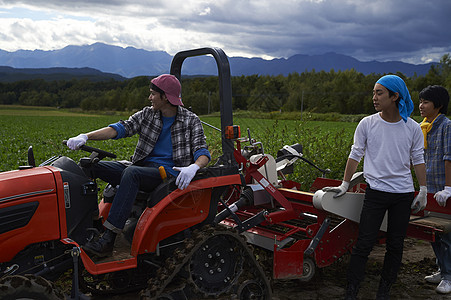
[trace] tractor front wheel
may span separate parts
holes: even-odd
[[[65,299],[64,294],[55,287],[54,284],[39,276],[29,275],[21,276],[23,275],[11,275],[0,279],[0,299],[5,300],[25,299],[46,300],[54,300]]]

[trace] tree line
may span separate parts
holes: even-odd
[[[335,112],[343,114],[368,114],[374,112],[371,97],[374,84],[383,74],[373,74],[365,75],[352,69],[343,71],[316,72],[315,70],[301,73],[293,73],[286,76],[263,76],[257,75],[232,77],[232,97],[234,110],[244,110],[270,112],[277,111],[307,111],[321,113]],[[141,76],[123,81],[112,80],[96,82],[85,79],[47,81],[43,79],[26,80],[9,83],[0,83],[0,104],[8,104],[38,106],[49,106],[65,108],[80,108],[86,111],[135,111],[149,104],[149,77]],[[216,112],[220,110],[218,76],[182,78],[182,97],[184,105],[200,115]],[[428,85],[438,84],[444,86],[451,94],[451,55],[445,54],[438,65],[432,66],[426,75],[408,77],[401,73],[396,74],[404,79],[408,87],[416,107],[414,113],[418,111],[418,93]]]

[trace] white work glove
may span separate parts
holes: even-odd
[[[83,134],[80,134],[75,137],[71,138],[67,140],[67,147],[72,150],[76,150],[80,149],[80,147],[84,145],[88,139],[88,137],[86,134],[82,133]]]
[[[176,184],[178,188],[182,190],[186,188],[189,184],[193,178],[200,167],[196,164],[194,164],[196,163],[192,164],[187,167],[173,167],[173,169],[180,172],[176,179]]]
[[[420,190],[418,194],[415,198],[411,206],[411,209],[413,209],[413,213],[417,213],[425,208],[427,204],[427,187],[425,186],[420,186]]]
[[[341,185],[337,187],[324,187],[322,190],[322,191],[327,192],[333,192],[337,193],[332,197],[336,198],[341,196],[345,194],[349,188],[350,182],[344,181],[342,181]]]
[[[444,190],[435,193],[434,197],[439,205],[445,207],[447,203],[448,198],[451,197],[451,187],[449,186],[445,186]]]

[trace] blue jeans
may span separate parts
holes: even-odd
[[[163,181],[162,180],[158,168],[154,163],[145,163],[144,166],[131,165],[127,166],[117,161],[101,161],[89,169],[91,173],[92,177],[101,179],[115,186],[119,185],[111,207],[107,219],[104,223],[105,227],[117,233],[121,232],[130,214],[136,197],[139,191],[150,192]]]
[[[437,263],[440,269],[442,279],[451,280],[451,233],[447,233],[440,235],[436,235],[436,241],[431,243],[433,249],[437,259]]]
[[[358,284],[364,279],[365,268],[369,255],[376,243],[379,231],[381,225],[386,211],[388,210],[388,219],[386,237],[386,250],[383,267],[381,275],[387,283],[395,283],[402,260],[403,247],[411,212],[411,207],[414,197],[414,193],[391,193],[378,191],[367,187],[363,206],[360,218],[359,231],[357,242],[353,248],[349,265],[347,277],[348,281],[353,284]]]

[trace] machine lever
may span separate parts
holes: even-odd
[[[305,251],[304,252],[305,255],[312,255],[318,245],[320,240],[322,239],[322,237],[329,226],[331,221],[329,218],[326,218],[321,225],[320,228],[315,236],[311,241],[309,245]]]

